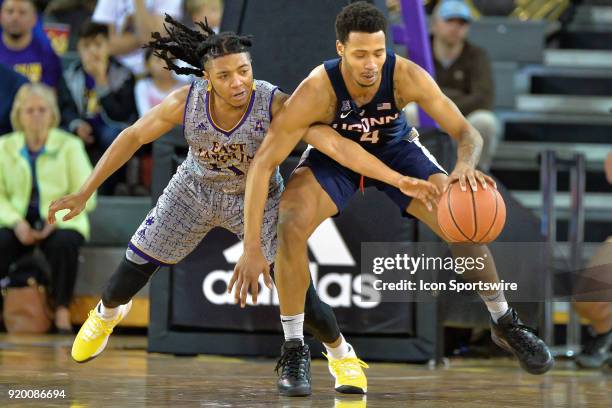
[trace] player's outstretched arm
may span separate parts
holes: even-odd
[[[81,187],[77,193],[66,196],[51,203],[48,215],[48,223],[52,225],[55,221],[55,215],[57,211],[66,209],[70,210],[62,219],[66,221],[76,216],[84,210],[87,201],[103,182],[118,169],[126,163],[143,144],[149,143],[161,137],[175,126],[181,124],[189,87],[187,86],[174,92],[164,99],[160,104],[153,108],[135,123],[121,132],[111,145],[105,152],[90,175]]]
[[[309,77],[301,83],[292,96],[280,95],[276,101],[277,108],[273,110],[273,119],[267,134],[256,154],[249,168],[246,181],[244,219],[244,251],[236,266],[228,287],[228,292],[232,292],[235,286],[235,299],[243,308],[246,304],[247,292],[250,286],[253,294],[257,294],[257,281],[260,274],[264,273],[264,281],[270,288],[272,283],[269,273],[269,267],[261,249],[261,232],[265,204],[268,198],[269,180],[275,169],[279,165],[285,160],[313,123],[320,122],[325,114],[325,109],[330,105],[327,94],[322,93],[316,82],[316,78]],[[252,301],[256,303],[256,295]]]
[[[458,142],[457,164],[448,179],[447,185],[454,181],[458,180],[462,189],[466,190],[466,182],[468,182],[473,190],[477,190],[477,180],[486,189],[488,184],[495,186],[494,180],[490,177],[475,169],[481,154],[483,143],[482,137],[478,132],[465,118],[454,103],[443,93],[430,75],[419,66],[403,58],[398,58],[395,75],[395,85],[396,98],[403,107],[405,102],[414,101],[428,113],[446,132]]]
[[[307,143],[311,145],[343,166],[348,168],[359,174],[369,178],[378,180],[398,188],[406,195],[419,199],[431,211],[435,205],[439,192],[438,188],[432,183],[403,175],[392,169],[364,149],[357,143],[342,136],[330,126],[324,125],[314,125],[309,128],[303,139]]]
[[[245,196],[245,251],[253,248],[260,249],[260,233],[263,217],[263,213],[268,194],[269,180],[276,167],[280,165],[290,154],[312,124],[320,121],[325,112],[325,107],[329,104],[318,89],[315,82],[308,77],[286,101],[283,107],[274,113],[272,122],[265,138],[258,150],[250,166],[247,177]]]

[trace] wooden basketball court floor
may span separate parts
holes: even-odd
[[[383,407],[472,408],[505,407],[612,407],[612,373],[604,370],[585,371],[576,369],[570,361],[559,361],[554,370],[543,376],[532,376],[521,371],[516,362],[509,359],[476,360],[452,359],[449,368],[430,369],[421,365],[382,363],[372,363],[367,371],[369,379],[369,392],[366,398],[339,395],[333,391],[333,382],[324,360],[313,360],[313,395],[305,398],[278,397],[275,387],[275,360],[259,358],[230,358],[214,356],[180,357],[145,352],[146,337],[116,336],[112,338],[106,351],[96,359],[86,364],[76,364],[69,356],[72,336],[14,336],[0,334],[0,407],[14,406],[33,407],[264,407],[336,407],[340,408]],[[29,399],[9,398],[10,390],[62,390],[65,398]]]

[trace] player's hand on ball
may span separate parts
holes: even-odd
[[[497,188],[495,181],[489,176],[467,164],[459,162],[448,178],[443,191],[446,191],[452,182],[458,181],[462,191],[467,191],[467,182],[473,191],[477,191],[478,183],[480,183],[483,189],[487,189],[487,185],[492,185],[496,190]]]
[[[87,198],[82,196],[79,194],[71,194],[52,202],[49,207],[47,220],[48,224],[52,225],[57,221],[55,216],[58,211],[69,209],[68,213],[62,217],[62,221],[67,221],[75,217],[83,211],[87,202]]]
[[[260,250],[249,251],[245,250],[235,267],[234,272],[228,286],[228,292],[231,293],[235,285],[235,294],[234,298],[236,303],[240,302],[240,307],[245,308],[249,288],[250,288],[253,302],[253,304],[257,304],[257,298],[259,290],[258,280],[261,273],[263,272],[265,285],[272,290],[272,279],[270,275],[270,269],[267,261]]]
[[[406,176],[403,176],[399,182],[399,188],[402,193],[408,196],[413,197],[421,201],[426,207],[428,211],[432,211],[438,200],[440,192],[436,185],[428,181]]]

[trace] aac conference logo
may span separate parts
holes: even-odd
[[[354,275],[350,273],[340,273],[327,270],[334,267],[356,267],[356,262],[332,219],[327,219],[317,228],[308,241],[308,245],[316,261],[309,264],[312,278],[320,299],[332,307],[350,307],[354,306],[365,309],[374,308],[380,304],[380,293],[373,288],[373,284],[376,279],[374,274],[364,274]],[[204,297],[212,303],[218,305],[233,304],[233,295],[228,293],[226,289],[234,270],[212,270],[204,279],[202,286]],[[259,277],[260,291],[258,295],[258,305],[279,305],[278,296],[276,290],[270,290],[263,283],[263,277]],[[243,246],[241,241],[222,252],[228,264],[235,265],[243,251]],[[250,296],[246,303],[253,306]],[[224,288],[221,293],[214,288]],[[214,285],[222,281],[224,285]]]

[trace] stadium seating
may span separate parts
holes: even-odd
[[[612,227],[612,195],[603,173],[603,160],[612,148],[610,136],[612,132],[612,43],[612,1],[586,1],[578,7],[573,21],[557,35],[557,39],[546,46],[546,37],[559,27],[557,23],[512,21],[498,17],[486,17],[473,23],[470,35],[471,40],[487,49],[493,60],[493,69],[496,82],[496,110],[504,125],[505,140],[501,143],[491,169],[523,204],[539,214],[540,205],[538,153],[549,148],[555,150],[562,156],[568,157],[576,152],[582,152],[587,160],[587,194],[585,199],[586,215],[585,242],[595,243],[603,241]],[[566,193],[559,193],[556,202],[559,217],[558,240],[565,240],[566,223],[569,216],[569,201]],[[561,174],[559,180],[561,190],[567,190],[567,177]],[[585,257],[589,257],[595,244],[586,244]],[[529,46],[510,46],[510,44],[529,44]]]

